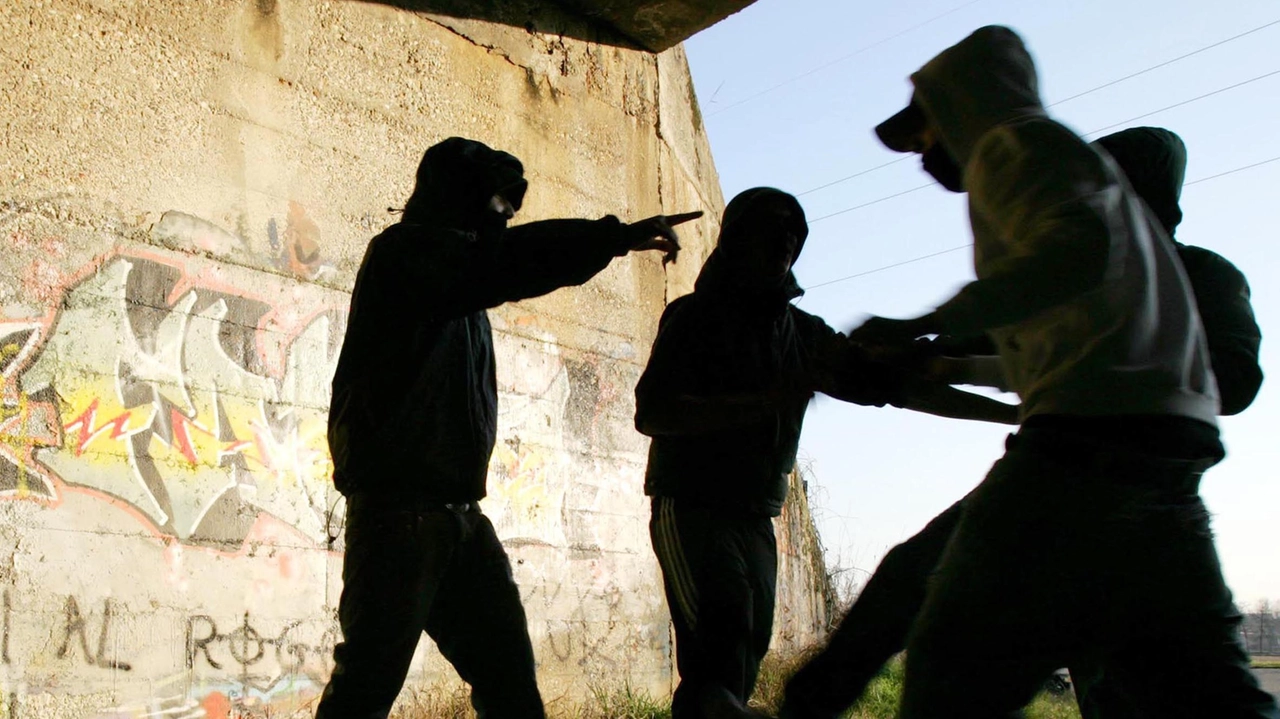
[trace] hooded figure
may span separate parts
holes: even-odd
[[[835,719],[844,715],[891,658],[905,649],[909,632],[925,598],[929,578],[963,512],[959,502],[929,522],[925,528],[887,553],[825,646],[787,681],[783,713],[787,719]],[[1254,317],[1244,276],[1223,258],[1207,250],[1174,243],[1195,295],[1208,342],[1210,359],[1222,397],[1221,415],[1235,414],[1250,405],[1263,379],[1257,356],[1261,337]],[[1171,239],[1182,216],[1178,202],[1185,173],[1186,149],[1178,135],[1162,128],[1133,128],[1100,138],[1092,144],[1110,154]],[[994,346],[986,335],[973,338],[942,337],[927,344],[923,352],[964,358],[933,365],[948,382],[959,384],[987,384],[1003,388]],[[1096,668],[1088,664],[1071,668],[1071,681],[1084,719],[1105,719],[1135,715],[1124,692],[1123,681],[1092,673]],[[934,157],[931,171],[952,178],[950,158]]]
[[[861,344],[904,348],[925,334],[991,335],[1009,386],[1022,398],[1022,427],[984,481],[963,500],[910,632],[901,715],[904,719],[1015,716],[1059,666],[1095,666],[1121,681],[1143,717],[1280,717],[1273,700],[1258,688],[1239,643],[1238,623],[1213,545],[1207,512],[1197,493],[1200,475],[1224,456],[1216,425],[1218,398],[1194,298],[1172,244],[1111,159],[1047,116],[1038,95],[1034,65],[1020,38],[1006,27],[983,27],[914,73],[912,104],[876,129],[889,148],[923,154],[927,170],[969,194],[976,279],[935,311],[909,321],[873,318],[849,335]],[[1144,660],[1152,647],[1180,659],[1175,669],[1152,674]]]
[[[1219,389],[1221,415],[1235,415],[1247,408],[1257,396],[1264,377],[1259,360],[1261,333],[1252,308],[1250,287],[1244,274],[1222,256],[1204,248],[1182,244],[1173,238],[1183,217],[1179,201],[1185,175],[1187,152],[1181,137],[1167,129],[1138,126],[1097,139],[1093,144],[1104,149],[1123,170],[1131,186],[1157,218],[1176,250],[1192,289],[1207,341],[1211,365]]]
[[[617,257],[639,249],[676,249],[675,236],[664,216],[625,226],[612,216],[597,220],[547,220],[507,229],[506,222],[520,207],[527,187],[519,160],[471,140],[453,137],[426,150],[401,221],[370,240],[353,288],[346,334],[334,379],[328,438],[334,463],[334,486],[347,497],[346,549],[339,614],[344,640],[334,650],[335,668],[317,711],[318,719],[387,716],[403,682],[420,635],[425,630],[472,688],[472,703],[480,717],[543,717],[523,608],[501,543],[479,508],[496,433],[497,397],[492,334],[486,309],[587,281]]]
[[[719,242],[707,259],[691,293],[670,303],[662,317],[650,360],[636,388],[638,430],[655,438],[650,449],[645,491],[652,496],[680,497],[753,516],[777,516],[786,497],[789,473],[793,469],[804,412],[820,374],[828,371],[829,355],[843,345],[843,338],[818,318],[790,304],[803,293],[790,270],[809,233],[802,208],[793,196],[772,188],[756,188],[739,193],[725,208]],[[672,394],[745,396],[769,391],[785,399],[785,407],[769,407],[756,417],[744,412],[741,423],[715,431],[691,435],[662,432],[651,415],[661,415],[663,398]],[[832,392],[859,396],[863,404],[882,406],[898,397],[897,375],[869,366],[861,387],[845,386]],[[761,278],[745,267],[759,263],[758,256],[784,265],[771,277]],[[787,209],[784,217],[762,219],[757,210],[770,204]]]
[[[676,632],[677,664],[681,679],[671,705],[674,719],[743,715],[771,637],[777,565],[776,544],[771,518],[780,514],[794,465],[805,408],[845,342],[821,320],[790,304],[801,293],[791,269],[808,233],[803,211],[793,196],[769,187],[739,193],[725,208],[719,242],[704,265],[692,293],[673,301],[663,314],[648,365],[636,388],[636,427],[652,438],[644,491],[654,499],[650,530]],[[902,385],[892,372],[869,369],[862,377],[846,376],[842,390],[866,404],[882,405],[893,400]]]
[[[648,364],[636,388],[636,428],[652,438],[644,491],[654,499],[650,529],[676,631],[680,683],[671,706],[674,719],[743,715],[771,636],[777,561],[772,519],[779,514],[786,497],[806,407],[815,391],[862,405],[894,404],[948,416],[1014,422],[1016,408],[943,386],[926,386],[887,366],[875,364],[822,321],[790,304],[801,293],[791,269],[809,233],[802,208],[793,196],[769,187],[739,193],[726,207],[719,241],[700,273],[693,293],[672,302],[663,314]]]

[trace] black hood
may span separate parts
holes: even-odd
[[[521,162],[511,154],[497,150],[477,141],[452,136],[426,150],[417,171],[415,188],[405,208],[406,220],[454,225],[468,225],[482,216],[489,200],[501,191],[516,211],[520,209],[527,186]]]
[[[729,271],[730,260],[726,260],[737,252],[748,235],[744,231],[743,220],[752,206],[762,201],[780,199],[791,205],[795,223],[792,229],[797,241],[792,263],[799,258],[809,231],[803,209],[797,199],[789,193],[770,187],[758,187],[743,191],[733,198],[727,205],[722,218],[720,235],[716,247],[705,262],[695,285],[696,291],[722,291],[738,288]],[[788,272],[777,289],[783,299],[787,301],[804,294],[792,272]]]
[[[1138,127],[1124,130],[1098,139],[1093,143],[1105,150],[1116,162],[1127,177],[1131,186],[1154,213],[1170,237],[1174,237],[1174,232],[1182,217],[1179,201],[1185,177],[1187,154],[1185,145],[1178,135],[1166,129],[1153,127]]]

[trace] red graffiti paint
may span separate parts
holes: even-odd
[[[220,692],[212,692],[205,697],[201,702],[201,708],[204,710],[206,719],[230,719],[231,716],[232,704],[228,697]]]
[[[82,413],[64,425],[64,432],[76,431],[74,451],[76,456],[80,456],[87,445],[110,428],[110,439],[117,439],[121,437],[132,413],[127,411],[99,425],[95,422],[99,403],[96,398]]]

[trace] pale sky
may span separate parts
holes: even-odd
[[[1280,598],[1280,413],[1280,328],[1280,124],[1280,4],[1272,0],[1080,0],[1042,4],[1013,0],[873,0],[761,0],[685,43],[697,92],[726,199],[751,186],[770,185],[799,194],[899,158],[878,145],[870,128],[903,106],[911,93],[907,76],[929,58],[984,24],[1005,24],[1020,32],[1038,63],[1042,94],[1053,116],[1091,139],[1129,125],[1160,125],[1181,134],[1189,149],[1188,183],[1256,163],[1266,163],[1185,187],[1178,240],[1222,253],[1248,275],[1263,336],[1263,366],[1268,378],[1256,403],[1242,415],[1221,421],[1229,457],[1206,475],[1202,493],[1211,511],[1227,579],[1240,603]],[[821,398],[811,406],[801,444],[801,460],[812,468],[811,492],[829,562],[854,570],[861,581],[885,553],[975,486],[1000,453],[1007,428],[941,419],[894,409],[863,408]],[[812,231],[795,273],[809,291],[799,305],[845,331],[869,314],[908,318],[932,309],[973,276],[969,249],[944,252],[971,242],[963,198],[934,186],[889,197],[931,182],[913,158],[801,195]],[[1211,48],[1085,95],[1077,95],[1217,43]],[[932,257],[818,287],[825,283],[935,253]]]

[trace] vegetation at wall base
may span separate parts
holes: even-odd
[[[902,690],[904,666],[900,656],[891,661],[868,687],[860,701],[845,715],[845,719],[894,719],[897,715]],[[772,655],[766,657],[752,702],[753,706],[770,713],[776,712],[780,705],[785,682],[814,652],[810,651],[786,660]],[[1080,715],[1072,694],[1055,695],[1044,691],[1025,710],[1025,719],[1079,719]]]

